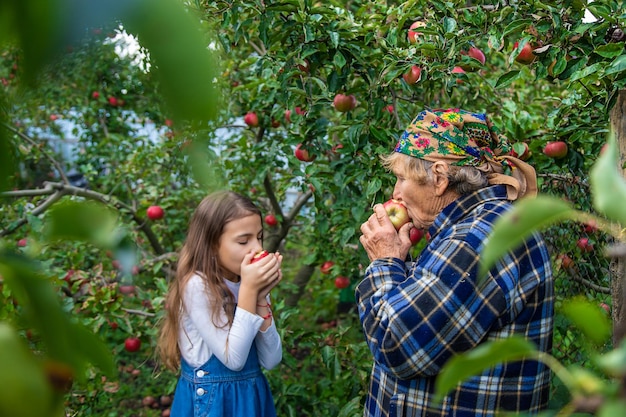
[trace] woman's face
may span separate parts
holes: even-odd
[[[220,239],[218,254],[221,265],[233,275],[225,277],[232,280],[239,276],[241,271],[241,264],[246,254],[252,251],[256,252],[262,250],[263,227],[260,216],[256,214],[253,214],[242,218],[234,220],[226,224],[222,235]]]
[[[406,174],[406,168],[400,164],[391,169],[396,177],[396,183],[394,187],[393,198],[402,201],[407,208],[410,217],[415,226],[422,229],[427,229],[434,221],[437,216],[454,198],[447,189],[448,181],[446,176],[434,173],[436,167],[438,172],[442,169],[447,172],[447,166],[443,163],[434,163],[431,174],[423,183],[415,179],[409,178]]]

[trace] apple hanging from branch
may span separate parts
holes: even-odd
[[[278,220],[276,218],[273,214],[267,214],[264,219],[266,224],[271,227],[273,227],[277,225],[278,224]]]
[[[417,83],[421,78],[421,69],[418,65],[413,65],[408,72],[404,73],[402,77],[407,84],[412,85]]]
[[[254,112],[248,112],[244,117],[244,122],[250,127],[258,127],[259,123],[258,115]]]
[[[336,110],[340,112],[347,112],[352,110],[357,106],[357,101],[354,95],[347,95],[340,93],[334,97],[333,101],[333,105]]]
[[[312,162],[316,157],[316,155],[311,155],[307,149],[303,147],[303,146],[302,142],[295,147],[294,154],[297,159],[304,162]]]
[[[546,156],[557,159],[563,157],[567,154],[568,150],[567,144],[562,141],[554,141],[552,142],[548,142],[544,148],[543,152]]]

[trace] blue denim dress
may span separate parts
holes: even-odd
[[[178,381],[171,410],[171,417],[276,417],[276,412],[268,382],[261,370],[255,344],[253,343],[246,363],[241,371],[232,371],[222,364],[214,355],[202,366],[195,368],[191,367],[183,358],[181,361],[181,374]]]

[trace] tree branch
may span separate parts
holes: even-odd
[[[145,219],[141,218],[133,208],[117,199],[98,192],[78,187],[65,183],[46,182],[44,188],[39,190],[30,190],[3,192],[0,196],[6,197],[25,196],[30,196],[54,194],[31,212],[34,215],[40,215],[55,202],[65,195],[73,195],[100,202],[104,204],[129,213],[136,224],[138,224],[139,228],[149,240],[150,244],[157,254],[163,254],[165,252],[158,239]],[[18,226],[0,232],[0,237],[12,233],[19,227],[27,223],[27,219],[21,219]]]

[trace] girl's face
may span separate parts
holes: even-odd
[[[220,238],[218,254],[221,265],[230,273],[226,278],[230,280],[236,280],[241,271],[241,264],[246,254],[262,250],[263,227],[260,216],[256,214],[253,214],[242,218],[234,220],[226,224],[222,235]]]

